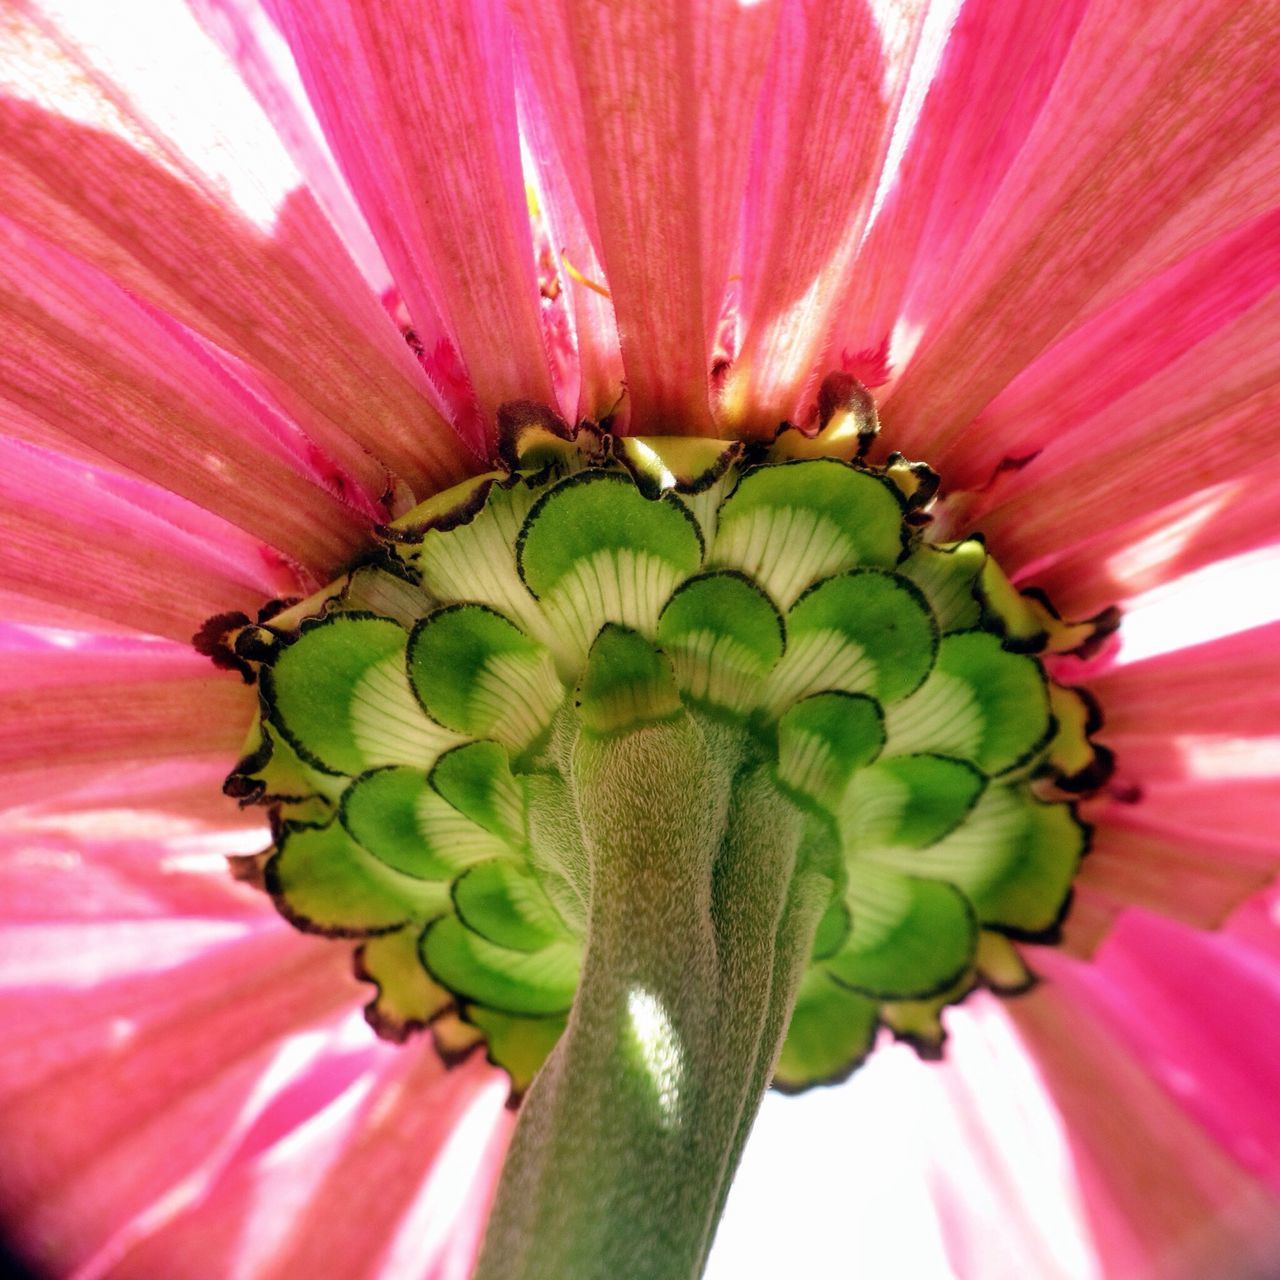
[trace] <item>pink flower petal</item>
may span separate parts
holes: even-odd
[[[322,130],[307,99],[287,44],[258,0],[186,0],[199,22],[234,62],[239,75],[254,96],[348,250],[375,291],[380,295],[392,284],[388,268],[324,138]]]
[[[6,195],[5,214],[99,267],[130,290],[170,313],[257,368],[274,394],[315,444],[358,479],[366,494],[376,500],[387,486],[383,463],[423,491],[451,481],[473,468],[468,452],[432,406],[424,374],[387,318],[311,195],[299,187],[280,202],[269,231],[255,225],[153,125],[128,106],[129,99],[40,19],[11,15],[0,33],[0,59],[6,63],[6,96],[0,98],[0,180]],[[36,104],[70,101],[94,128]],[[188,99],[203,83],[199,73],[184,81]],[[206,104],[205,118],[217,120],[217,103]],[[212,68],[218,55],[209,44],[203,53]]]
[[[1037,118],[1087,6],[1086,0],[1046,5],[1037,0],[967,0],[960,9],[903,155],[897,180],[875,218],[859,256],[848,296],[838,315],[833,348],[838,352],[855,352],[888,344],[909,294],[912,314],[931,318],[946,306],[957,260]]]
[[[221,516],[326,577],[361,546],[376,508],[357,513],[317,484],[299,450],[286,448],[283,426],[274,437],[265,410],[165,317],[149,312],[93,268],[33,238],[11,224],[0,222],[0,310],[7,338],[0,352],[1,417],[19,413],[15,434],[56,448],[68,441],[123,466]]]
[[[1267,3],[1216,2],[1142,7],[1095,3],[1087,13],[1033,132],[955,268],[957,282],[943,314],[921,318],[927,327],[919,349],[884,407],[897,448],[938,454],[1041,350],[1117,292],[1114,279],[1123,272],[1129,288],[1256,213],[1256,201],[1242,204],[1233,161],[1268,145],[1273,169],[1275,146],[1262,140],[1276,118],[1277,68],[1268,45],[1275,14]],[[1152,239],[1198,198],[1207,202],[1206,215],[1175,246]]]
[[[1161,737],[1182,733],[1219,733],[1245,736],[1274,733],[1280,720],[1280,683],[1276,679],[1276,656],[1280,651],[1280,623],[1272,623],[1201,645],[1176,650],[1145,661],[1118,667],[1091,680],[1089,685],[1105,709],[1107,735],[1143,734]]]
[[[1031,958],[1049,979],[1042,988],[1009,1004],[1009,1012],[1046,1080],[1065,1122],[1095,1237],[1109,1275],[1179,1277],[1247,1273],[1246,1261],[1258,1262],[1273,1245],[1278,1202],[1189,1115],[1183,1100],[1174,1096],[1155,1078],[1156,1064],[1134,1052],[1097,1005],[1107,982],[1083,966],[1047,951]],[[1125,1017],[1141,1017],[1141,1008],[1131,1008]],[[1239,1123],[1252,1124],[1252,1116],[1241,1113]]]
[[[341,977],[349,958],[315,940],[302,939],[274,922],[261,937],[226,943],[156,971],[105,979],[87,986],[5,991],[0,997],[6,1027],[22,1029],[0,1046],[0,1076],[9,1084],[0,1103],[0,1131],[7,1155],[0,1176],[0,1207],[39,1261],[64,1273],[93,1252],[126,1220],[187,1176],[246,1106],[280,1038],[329,1016],[354,998],[354,982]]]
[[[117,624],[187,642],[207,616],[238,609],[255,609],[263,599],[296,593],[303,581],[277,555],[219,520],[175,499],[166,503],[164,492],[21,444],[0,440],[0,500],[6,508],[6,536],[0,544],[0,589],[59,605],[70,598],[82,609]]]
[[[335,1073],[323,1060],[288,1093],[277,1099],[239,1145],[205,1194],[127,1252],[106,1273],[121,1280],[162,1275],[178,1280],[193,1280],[209,1274],[279,1280],[330,1272],[357,1279],[410,1274],[464,1280],[474,1253],[450,1267],[455,1234],[478,1205],[485,1208],[501,1150],[471,1126],[468,1142],[485,1155],[470,1187],[453,1168],[454,1187],[435,1186],[425,1221],[415,1224],[427,1247],[418,1253],[411,1271],[387,1267],[385,1254],[414,1198],[437,1177],[432,1167],[445,1164],[451,1131],[463,1124],[497,1074],[477,1059],[446,1074],[427,1043],[378,1059],[376,1069],[359,1082],[358,1097],[341,1097],[319,1123],[305,1124],[333,1087],[324,1077]],[[510,1123],[488,1107],[488,1126],[503,1135]],[[288,1143],[272,1144],[282,1134]]]
[[[994,485],[987,500],[993,504],[978,520],[1005,566],[1030,573],[1072,546],[1134,521],[1204,490],[1204,460],[1211,457],[1216,474],[1226,479],[1248,472],[1268,458],[1274,449],[1274,420],[1280,404],[1280,288],[1275,290],[1126,395],[1107,403],[1076,432],[1059,432],[1029,464]]]
[[[22,646],[0,642],[0,652],[13,677],[0,679],[0,772],[15,798],[28,802],[70,785],[83,785],[93,773],[111,773],[128,763],[220,755],[228,770],[243,742],[256,707],[255,693],[235,675],[216,671],[206,658],[173,645],[140,645],[102,653],[80,648]],[[224,801],[228,815],[234,806]]]
[[[630,429],[649,433],[709,430],[708,379],[712,347],[733,252],[754,107],[777,14],[777,5],[741,6],[729,0],[667,0],[613,9],[586,3],[521,3],[516,8],[533,77],[549,62],[572,65],[578,94],[563,82],[548,87],[547,114],[569,182],[597,246],[617,315],[629,399]]]
[[[538,319],[538,298],[517,134],[509,32],[494,0],[456,0],[445,15],[417,1],[388,7],[282,1],[274,9],[333,149],[377,239],[412,317],[437,310],[460,354],[482,410],[490,419],[501,402],[516,399],[551,400],[551,382]]]
[[[781,16],[756,123],[743,232],[741,314],[742,344],[721,401],[722,417],[737,428],[758,432],[774,428],[780,420],[794,416],[806,385],[816,373],[833,311],[843,298],[856,249],[871,209],[877,179],[923,16],[923,6],[905,5],[901,31],[882,31],[865,0],[841,0],[837,2],[787,5]],[[900,52],[885,55],[892,38]]]
[[[961,436],[948,454],[936,461],[954,488],[975,488],[985,483],[1003,457],[1024,457],[1050,449],[1057,456],[1110,450],[1125,424],[1152,436],[1163,435],[1158,423],[1132,420],[1125,396],[1187,355],[1178,375],[1183,382],[1194,368],[1199,382],[1222,383],[1225,371],[1212,339],[1280,286],[1280,211],[1271,211],[1215,240],[1119,300],[1051,348],[1008,386]],[[1244,336],[1231,339],[1229,348],[1235,356],[1271,345],[1264,333],[1254,348]],[[1043,484],[1045,477],[1009,477],[1016,482]],[[1000,493],[1007,496],[1015,486],[1003,486]]]
[[[1088,616],[1107,605],[1143,593],[1212,564],[1280,542],[1280,474],[1265,460],[1250,469],[1202,486],[1176,502],[1112,528],[1082,544],[1073,544],[1066,552],[1034,570],[1034,580],[1072,616]]]

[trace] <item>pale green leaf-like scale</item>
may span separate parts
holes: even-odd
[[[281,832],[264,877],[282,912],[302,928],[362,939],[357,971],[377,986],[369,1020],[394,1040],[434,1022],[446,1047],[481,1037],[523,1090],[561,1033],[579,981],[593,885],[608,847],[592,808],[600,789],[645,796],[645,775],[583,775],[582,743],[685,743],[717,859],[706,889],[712,913],[735,911],[738,849],[769,845],[771,830],[734,826],[748,796],[766,793],[797,854],[790,874],[810,905],[794,1010],[775,1076],[790,1091],[843,1076],[868,1053],[882,1024],[930,1043],[940,1009],[984,979],[1008,985],[1024,971],[1000,933],[1035,934],[1057,924],[1086,836],[1072,808],[1038,783],[1054,739],[1048,677],[1024,647],[1036,624],[976,539],[935,546],[914,526],[891,472],[835,458],[748,459],[735,441],[633,439],[530,427],[506,446],[514,468],[482,476],[416,507],[388,532],[387,566],[366,566],[292,614],[260,676],[266,714],[234,779],[238,793],[274,806]],[[1091,753],[1080,726],[1057,754],[1078,764]],[[600,747],[599,758],[642,759],[644,751]]]

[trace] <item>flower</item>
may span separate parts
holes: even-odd
[[[397,5],[196,0],[131,9],[13,0],[0,17],[0,237],[3,542],[3,766],[6,778],[0,1205],[22,1254],[63,1274],[466,1274],[507,1127],[501,1081],[474,1057],[448,1075],[429,1048],[378,1044],[352,1013],[364,998],[333,948],[290,932],[221,863],[262,843],[260,823],[216,793],[253,714],[253,692],[188,649],[203,619],[318,587],[369,545],[370,528],[481,466],[499,404],[530,398],[634,431],[761,434],[803,411],[833,364],[875,388],[889,446],[928,460],[944,478],[938,525],[982,531],[1021,584],[1045,587],[1066,617],[1115,604],[1164,622],[1147,659],[1130,648],[1063,669],[1101,700],[1119,772],[1089,811],[1098,828],[1061,953],[1030,949],[1047,983],[1000,1012],[978,999],[951,1015],[956,1060],[942,1068],[868,1067],[934,1101],[925,1175],[938,1193],[937,1253],[965,1276],[1222,1274],[1274,1223],[1275,905],[1262,888],[1275,869],[1274,624],[1194,645],[1159,594],[1240,556],[1252,591],[1275,541],[1276,71],[1267,3],[870,5],[862,2],[604,6],[527,1]],[[1018,1131],[980,1122],[1012,1090],[1036,1116],[1077,1210],[1047,1221]],[[856,1133],[849,1160],[872,1159]]]

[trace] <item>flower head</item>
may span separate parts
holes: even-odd
[[[378,1042],[355,1012],[367,998],[338,947],[294,933],[222,864],[267,840],[260,818],[219,795],[259,703],[249,684],[282,609],[338,580],[451,487],[520,469],[498,424],[513,404],[607,427],[644,487],[681,466],[645,441],[682,435],[860,458],[907,494],[940,480],[923,546],[981,535],[1018,588],[1045,590],[1061,618],[1165,620],[1144,657],[1136,624],[1105,645],[1044,660],[1057,681],[1090,688],[1106,726],[1079,707],[1082,777],[1091,732],[1115,755],[1115,778],[1080,810],[1096,829],[1059,952],[1022,949],[1046,982],[999,1014],[977,997],[949,1016],[958,1060],[919,1076],[919,1096],[941,1095],[939,1125],[988,1198],[963,1197],[938,1162],[938,1247],[966,1277],[1002,1274],[988,1230],[996,1217],[1022,1272],[1049,1264],[1006,1130],[971,1123],[1007,1085],[1057,1117],[1064,1182],[1081,1199],[1063,1275],[1185,1275],[1236,1259],[1276,1218],[1267,1108],[1275,1058],[1257,1048],[1275,1012],[1274,837],[1274,610],[1258,609],[1189,647],[1160,597],[1233,560],[1253,593],[1275,538],[1276,98],[1272,7],[1264,3],[872,4],[863,1],[616,5],[483,0],[416,4],[156,0],[127,25],[93,5],[15,0],[0,16],[0,412],[3,497],[0,765],[6,777],[2,1213],[35,1265],[85,1275],[467,1274],[508,1127],[505,1079],[467,1051],[475,1028],[455,1019],[403,1049]],[[662,1000],[632,991],[633,1028],[675,1108],[679,1062]],[[579,678],[596,626],[551,659]],[[293,726],[274,667],[263,724]],[[780,718],[827,689],[799,684],[775,708]],[[875,402],[840,418],[831,388]],[[702,567],[691,561],[667,584],[657,608]],[[1007,603],[1056,623],[1039,596]],[[796,795],[825,786],[794,764]]]

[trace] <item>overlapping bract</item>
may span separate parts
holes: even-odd
[[[867,1053],[881,1021],[928,1053],[941,1044],[940,1009],[979,983],[1014,990],[1030,981],[1007,937],[1045,934],[1057,925],[1086,839],[1072,809],[1052,787],[1094,763],[1077,695],[1052,686],[1029,650],[1077,642],[1082,636],[1010,590],[978,540],[932,546],[917,532],[918,472],[833,458],[788,457],[787,438],[748,460],[738,443],[630,440],[527,423],[506,445],[508,468],[431,500],[387,530],[388,556],[266,625],[262,721],[232,789],[276,807],[279,836],[262,872],[280,910],[301,928],[362,939],[357,970],[378,986],[369,1019],[393,1039],[430,1023],[444,1048],[461,1051],[480,1039],[522,1088],[555,1042],[571,1005],[581,961],[591,879],[568,758],[574,734],[629,732],[647,716],[685,713],[731,737],[740,759],[766,763],[807,824],[801,856],[833,885],[776,1076],[780,1087],[799,1088],[844,1074]],[[606,663],[592,646],[621,635]],[[590,653],[593,686],[582,688]]]

